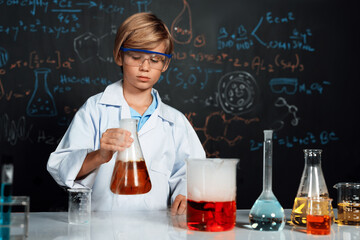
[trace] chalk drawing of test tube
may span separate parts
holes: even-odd
[[[152,0],[141,0],[143,1],[137,0],[138,1],[134,0],[131,0],[131,4],[136,5],[138,8],[138,12],[147,12],[148,10],[147,11],[147,6],[151,4]]]
[[[34,90],[26,108],[26,112],[28,116],[35,117],[49,117],[56,116],[57,112],[54,99],[48,87],[47,83],[47,79],[48,75],[51,70],[47,68],[40,68],[34,70],[35,76],[35,81]]]

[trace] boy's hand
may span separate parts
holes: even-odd
[[[126,148],[130,147],[130,146],[134,140],[130,137],[131,133],[129,131],[122,129],[118,128],[114,128],[112,129],[107,129],[103,134],[100,140],[100,146],[99,153],[103,163],[108,162],[116,151],[122,151]]]
[[[186,204],[186,200],[187,200],[185,196],[180,194],[178,195],[177,195],[171,207],[171,215],[181,214],[185,214],[186,212],[187,205]]]

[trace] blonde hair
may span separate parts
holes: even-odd
[[[137,13],[129,17],[123,22],[119,28],[118,28],[113,51],[114,61],[121,67],[121,59],[122,55],[120,51],[120,47],[131,48],[144,49],[149,50],[155,48],[164,41],[165,45],[165,54],[173,54],[174,45],[173,40],[169,31],[167,27],[164,22],[151,13],[141,12],[143,13]]]

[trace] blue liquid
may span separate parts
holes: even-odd
[[[10,227],[9,227],[11,219],[11,207],[9,206],[5,206],[1,205],[0,210],[0,225],[4,225],[8,227],[1,227],[0,230],[0,240],[9,240],[10,238]],[[1,185],[1,202],[11,202],[11,184],[4,183],[2,184]]]
[[[249,217],[250,222],[251,226],[254,230],[265,231],[279,231],[283,229],[285,225],[286,218],[285,217],[284,211],[280,204],[277,200],[256,200],[250,212]]]

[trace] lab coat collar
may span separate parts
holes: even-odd
[[[101,104],[108,105],[117,106],[121,108],[122,116],[131,117],[130,112],[130,108],[123,95],[123,91],[122,80],[120,80],[108,86],[107,86],[102,95],[99,102]],[[173,124],[175,121],[174,117],[168,110],[168,106],[162,102],[159,94],[157,90],[153,88],[152,90],[155,95],[156,95],[158,102],[158,106],[157,108],[152,115],[156,116],[157,115],[158,116],[164,120],[169,122]]]

